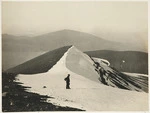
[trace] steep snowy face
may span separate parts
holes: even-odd
[[[66,59],[66,67],[71,71],[79,75],[81,75],[91,80],[98,82],[100,82],[99,79],[99,74],[95,71],[95,67],[93,66],[94,64],[93,60],[87,55],[77,49],[76,47],[72,46],[68,51]]]
[[[149,77],[140,75],[138,76],[131,76],[130,73],[125,74],[116,70],[117,69],[114,69],[107,65],[100,61],[102,60],[98,58],[91,58],[95,61],[96,67],[96,69],[100,76],[100,81],[104,84],[110,86],[119,88],[128,90],[141,91],[148,92],[148,78]],[[104,69],[103,73],[102,70],[102,69]]]

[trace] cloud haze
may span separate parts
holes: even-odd
[[[14,2],[2,1],[2,33],[6,33],[16,35],[37,35],[55,31],[63,29],[69,29],[76,30],[93,34],[100,37],[110,40],[124,42],[129,42],[134,43],[135,41],[139,43],[141,41],[147,45],[148,31],[148,2],[104,2],[100,1],[92,2],[93,1],[85,2],[44,2],[40,1],[36,2]]]

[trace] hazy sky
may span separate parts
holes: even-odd
[[[109,40],[133,42],[134,41],[147,41],[148,35],[148,6],[147,2],[107,2],[98,1],[96,2],[2,2],[2,33],[14,34],[15,35],[36,35],[55,31],[63,29],[70,29],[74,30],[81,31],[93,34]]]

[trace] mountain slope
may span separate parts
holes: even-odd
[[[99,83],[101,82],[106,85],[123,89],[138,91],[143,91],[148,92],[148,77],[142,77],[144,76],[136,77],[132,77],[122,73],[101,62],[100,63],[101,59],[100,58],[99,62],[98,62],[100,66],[96,68],[94,66],[96,63],[98,59],[94,59],[95,61],[93,62],[93,58],[91,61],[91,58],[76,48],[77,47],[72,46],[67,52],[66,63],[66,68],[67,68],[71,71],[79,75],[81,75],[83,76]],[[101,74],[99,71],[99,68],[104,68],[104,69],[106,73],[102,75]],[[100,80],[103,78],[106,80],[104,81]]]
[[[90,51],[84,52],[90,56],[94,57],[101,58],[108,60],[110,62],[111,66],[112,67],[116,68],[118,71],[127,72],[137,73],[148,74],[148,53],[141,52],[135,51],[118,51],[102,50],[99,50],[95,51]]]
[[[13,68],[7,71],[7,72],[11,73],[15,73],[20,74],[18,73],[25,74],[34,74],[46,72],[52,68],[59,60],[64,54],[66,52],[67,52],[66,61],[66,65],[64,65],[64,67],[77,74],[85,77],[91,80],[95,81],[99,83],[101,82],[106,85],[123,89],[139,91],[143,91],[148,92],[148,78],[146,77],[139,78],[135,77],[129,77],[128,75],[121,73],[118,71],[104,64],[99,61],[101,60],[97,61],[98,59],[96,58],[91,58],[77,49],[73,46],[68,46],[66,47],[60,48],[53,51],[51,51],[33,59],[20,65]],[[106,73],[102,75],[99,70],[101,67],[104,68],[104,69]],[[98,62],[100,66],[98,67],[94,67],[94,65],[97,65],[97,62]],[[62,67],[58,67],[59,70],[57,70],[58,72],[63,69]],[[141,78],[141,82],[140,80]]]
[[[32,37],[22,36],[16,36],[5,34],[3,34],[2,37],[2,51],[5,52],[20,52],[25,51],[23,52],[30,51],[37,51],[37,48],[33,48],[33,46]]]
[[[141,91],[148,92],[148,78],[147,76],[143,76],[139,74],[136,75],[138,76],[130,76],[130,73],[129,75],[124,73],[122,73],[117,70],[110,67],[103,63],[101,63],[101,61],[97,59],[93,58],[92,59],[94,60],[95,64],[99,64],[100,65],[96,65],[96,70],[99,74],[100,76],[100,80],[103,84],[113,87],[115,87],[128,90]],[[101,70],[104,69],[104,71]]]
[[[64,54],[71,46],[64,46],[66,47],[59,48],[55,50],[51,51],[39,56],[24,63],[8,70],[6,72],[10,73],[14,73],[19,74],[17,73],[27,74],[31,74],[42,73],[48,71],[52,66],[56,64],[56,63]]]
[[[119,49],[119,43],[113,42],[106,40],[103,39],[90,34],[76,31],[70,30],[61,30],[55,32],[49,33],[34,37],[20,37],[11,35],[7,35],[7,34],[2,35],[2,39],[3,45],[2,43],[3,49],[3,51],[47,51],[55,49],[61,47],[70,45],[74,45],[78,48],[83,51],[91,50],[104,49],[111,49],[111,50],[115,49]],[[30,47],[30,50],[27,48]]]
[[[80,32],[69,30],[62,30],[60,31],[54,32],[38,36],[34,37],[26,37],[16,36],[4,34],[2,36],[2,49],[3,55],[2,53],[3,65],[3,70],[6,70],[13,67],[18,65],[35,57],[45,52],[59,48],[64,46],[73,45],[77,46],[80,49],[84,51],[87,50],[103,49],[107,48],[108,49],[118,48],[118,44],[113,42],[107,41],[90,34]],[[104,46],[101,45],[104,44]],[[112,45],[111,47],[109,46]]]
[[[39,51],[39,48],[34,47],[32,40],[32,37],[20,36],[16,36],[5,34],[3,34],[2,37],[2,67],[3,71],[6,71],[8,69],[23,63],[42,54],[46,51]]]
[[[17,51],[21,50],[28,51],[28,48],[25,48],[29,46],[30,47],[30,51],[47,51],[51,50],[64,46],[73,45],[80,49],[80,50],[84,51],[103,50],[131,50],[144,51],[148,51],[146,50],[148,49],[141,45],[130,45],[130,46],[126,44],[110,41],[104,39],[100,37],[95,36],[91,34],[86,33],[72,30],[71,30],[66,29],[62,30],[45,34],[33,37],[17,36],[16,36],[5,34],[2,35],[2,41],[3,51]],[[13,47],[12,45],[13,43]]]
[[[9,69],[19,65],[32,59],[36,57],[45,53],[47,52],[42,51],[44,52],[27,52],[21,51],[23,52],[3,52],[2,55],[2,70],[5,71]]]
[[[91,80],[95,81],[99,83],[99,79],[98,81],[99,76],[97,72],[95,70],[94,63],[90,58],[90,57],[82,52],[75,47],[73,45],[69,50],[66,57],[66,68],[67,68],[71,71],[79,75],[81,75],[85,77],[90,79]]]
[[[45,34],[39,36],[31,37],[20,36],[16,36],[5,34],[2,35],[2,46],[3,58],[2,56],[3,62],[3,70],[6,70],[12,67],[16,66],[37,56],[44,52],[45,52],[59,48],[64,46],[73,45],[80,49],[82,51],[105,50],[130,50],[147,51],[147,47],[146,49],[145,46],[139,45],[130,45],[109,41],[93,35],[87,33],[71,30],[64,29],[66,30],[62,30]],[[16,57],[12,56],[12,54],[18,56]]]
[[[96,58],[92,59],[94,58],[88,56],[73,46],[65,46],[67,47],[60,48],[46,53],[29,61],[22,64],[13,68],[8,70],[7,72],[11,73],[24,74],[35,74],[47,72],[49,70],[58,62],[60,61],[58,60],[64,56],[64,52],[66,54],[66,58],[64,67],[60,66],[62,67],[58,67],[57,73],[58,73],[63,70],[63,71],[67,69],[64,69],[65,66],[68,70],[69,70],[78,75],[84,76],[84,77],[96,82],[100,83],[100,82],[106,85],[123,89],[138,91],[143,91],[148,92],[148,77],[139,77],[141,78],[133,77],[129,77],[128,75],[124,74],[109,66],[101,62],[101,59]],[[103,68],[105,72],[106,73],[100,73],[101,68]],[[140,78],[142,80],[139,82]],[[67,70],[66,72],[67,75]]]
[[[114,42],[110,42],[112,41],[105,40],[99,37],[94,36],[94,35],[82,32],[71,30],[65,30],[67,29],[59,31],[58,31],[42,35],[34,37],[35,40],[36,38],[36,42],[39,46],[39,42],[40,44],[44,43],[45,44],[40,47],[44,50],[47,50],[47,48],[55,49],[57,47],[69,45],[73,45],[75,46],[82,51],[92,50],[103,49],[113,50],[120,49],[119,46],[121,44]]]
[[[23,74],[19,74],[16,79],[16,82],[21,82],[23,86],[28,86],[32,87],[27,90],[27,91],[37,93],[41,95],[47,95],[52,97],[54,98],[47,99],[47,102],[54,103],[52,104],[63,106],[67,106],[82,109],[89,111],[103,111],[101,110],[109,111],[113,111],[111,110],[118,111],[138,111],[136,110],[144,111],[148,109],[148,94],[143,92],[140,92],[125,90],[117,88],[109,87],[94,79],[98,79],[98,72],[97,74],[93,71],[94,65],[93,67],[94,61],[90,59],[87,55],[78,50],[74,47],[72,45],[65,53],[57,63],[48,71],[44,73],[34,74],[30,75],[30,74],[25,75]],[[71,76],[70,75],[71,83],[71,89],[66,91],[65,87],[65,83],[64,78],[67,76],[68,72]],[[103,68],[106,70],[112,69],[109,67],[103,64]],[[83,72],[81,74],[80,69],[80,67]],[[93,76],[93,80],[89,75]],[[91,71],[90,75],[89,71]]]

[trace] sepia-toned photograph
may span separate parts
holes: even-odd
[[[21,112],[54,111],[126,111],[147,111],[149,110],[148,65],[148,1],[38,1],[1,1],[1,20],[2,56],[2,95],[2,112]]]

